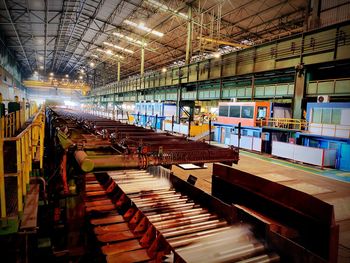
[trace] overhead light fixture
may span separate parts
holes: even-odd
[[[83,78],[83,76],[79,76],[79,79],[82,80]]]
[[[90,62],[90,64],[89,64],[92,69],[95,65],[95,63],[94,62]]]
[[[162,69],[163,74],[164,73],[168,70],[164,67]]]
[[[219,52],[215,52],[213,55],[214,58],[220,58],[221,54]]]
[[[34,74],[37,75],[38,73],[38,71],[34,71]]]
[[[53,76],[54,76],[54,73],[52,72],[48,75]]]
[[[142,30],[157,36],[159,37],[163,37],[164,35],[164,33],[154,30],[153,30],[150,28],[146,27],[144,23],[140,23],[138,24],[133,22],[129,20],[124,20],[124,23],[131,26]]]
[[[38,68],[43,69],[44,69],[44,66],[42,65]]]
[[[176,15],[185,19],[187,19],[189,18],[188,15],[185,14],[177,11],[177,10],[171,8],[164,4],[157,2],[159,1],[151,0],[146,0],[146,3],[154,7],[158,8],[163,11],[172,13]]]
[[[147,46],[147,43],[141,41],[125,35],[118,32],[113,32],[113,36],[114,35],[129,42],[130,43],[139,45],[143,46]]]
[[[83,74],[85,73],[84,69],[80,69],[80,73]]]
[[[39,61],[43,61],[44,60],[43,56],[40,56],[38,57]]]
[[[67,74],[64,76],[67,78],[69,78],[69,75]]]
[[[122,51],[125,52],[132,54],[135,52],[129,49],[124,48],[120,46],[112,44],[113,43],[106,42],[104,42],[102,43],[106,45]]]
[[[123,56],[116,54],[112,53],[114,52],[110,50],[105,50],[98,48],[97,47],[96,51],[104,53],[110,56],[113,56],[121,59],[125,58]]]
[[[97,58],[98,58],[98,56],[94,54],[93,54],[90,56]]]

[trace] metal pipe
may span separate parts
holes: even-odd
[[[93,170],[94,168],[94,163],[88,158],[86,153],[83,151],[76,151],[74,154],[74,156],[80,167],[82,171],[87,172],[89,172]]]

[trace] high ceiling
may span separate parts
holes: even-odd
[[[4,35],[8,47],[13,50],[26,78],[30,77],[36,69],[44,75],[53,72],[58,75],[68,74],[74,77],[82,67],[92,80],[91,73],[96,73],[98,81],[104,76],[107,82],[117,79],[117,61],[121,61],[121,78],[140,73],[142,43],[146,43],[145,48],[145,72],[184,62],[188,27],[188,10],[191,5],[193,26],[192,39],[192,60],[198,59],[207,54],[216,50],[232,50],[232,47],[218,43],[204,42],[203,38],[209,38],[238,44],[253,45],[288,33],[302,30],[307,12],[308,0],[169,0],[57,0],[0,0],[0,30]],[[163,37],[145,30],[145,27],[163,33]],[[108,54],[107,50],[112,50],[114,55]],[[120,48],[110,47],[112,43]],[[94,67],[90,66],[93,61]]]

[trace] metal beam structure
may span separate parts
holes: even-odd
[[[278,32],[290,31],[305,17],[306,1],[292,0],[277,3],[271,0],[267,0],[263,2],[248,0],[238,4],[234,3],[230,0],[217,1],[209,0],[191,0],[159,1],[157,6],[152,1],[128,0],[110,1],[78,0],[45,0],[41,7],[33,0],[26,0],[27,4],[23,4],[23,0],[12,0],[10,8],[4,0],[0,4],[0,29],[4,33],[7,43],[13,50],[22,65],[24,76],[29,77],[33,71],[42,65],[44,69],[39,72],[44,75],[52,71],[59,75],[68,74],[72,77],[76,76],[76,68],[84,67],[88,71],[88,65],[92,55],[96,55],[95,48],[103,48],[103,42],[108,40],[115,41],[124,48],[132,49],[136,54],[128,57],[122,62],[125,66],[121,72],[121,79],[139,73],[141,60],[142,47],[138,47],[127,42],[113,38],[112,32],[124,32],[130,36],[134,36],[147,41],[144,69],[145,73],[166,66],[171,66],[175,63],[191,62],[196,53],[190,51],[189,44],[196,45],[199,25],[206,30],[204,37],[210,38],[210,25],[208,21],[220,22],[220,41],[235,42],[239,43],[246,38],[250,41],[254,41],[274,36]],[[140,18],[148,28],[164,33],[164,37],[157,37],[139,28],[132,28],[123,22],[127,20],[138,23]],[[117,70],[117,62],[104,56],[95,62],[98,71],[103,68],[100,62],[106,61],[109,76]],[[288,15],[288,19],[279,29],[275,21]],[[201,15],[205,18],[203,24],[199,23]],[[267,14],[275,19],[266,19]],[[220,8],[223,12],[217,13]]]
[[[19,34],[17,30],[10,12],[8,8],[7,1],[5,0],[3,0],[3,4],[4,4],[7,15],[10,21],[11,25],[12,28],[15,33],[17,40],[20,45],[21,50],[25,58],[30,71],[33,72],[32,67],[31,63],[30,63],[26,52],[22,44],[22,42]]]

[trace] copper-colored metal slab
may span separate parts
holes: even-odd
[[[129,230],[129,227],[127,223],[123,222],[121,223],[119,223],[102,226],[98,226],[94,228],[94,232],[96,235],[100,235],[105,234],[111,232],[117,232],[122,231]]]
[[[104,225],[116,223],[120,223],[125,222],[124,218],[120,215],[112,215],[114,216],[110,216],[102,218],[95,219],[91,219],[90,222],[93,225]]]
[[[101,249],[103,254],[106,255],[110,255],[117,254],[123,252],[135,250],[140,249],[142,248],[140,244],[138,239],[131,239],[131,240],[119,242],[118,243],[110,244],[104,246],[103,245]]]
[[[147,261],[151,259],[148,254],[146,249],[138,249],[140,250],[129,251],[111,255],[106,257],[107,262],[110,263],[130,263]]]
[[[125,230],[127,231],[111,232],[105,234],[99,235],[98,234],[97,238],[100,242],[104,242],[105,243],[122,241],[132,239],[134,239],[142,236],[141,234],[135,233],[135,234],[130,231],[131,230]]]
[[[86,192],[99,191],[104,191],[103,187],[98,183],[94,184],[90,184],[86,185],[85,190]]]
[[[103,191],[96,191],[86,192],[85,195],[87,197],[102,196],[106,195],[106,193],[103,189]]]
[[[87,207],[86,210],[87,212],[96,211],[110,211],[116,209],[115,205],[111,204],[107,205],[103,205],[95,206]]]
[[[112,201],[109,199],[101,199],[103,200],[89,201],[85,202],[85,206],[88,207],[99,206],[104,205],[108,205],[112,204]]]

